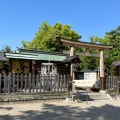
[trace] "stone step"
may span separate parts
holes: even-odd
[[[94,92],[87,92],[89,93],[85,92],[79,92],[73,95],[73,100],[77,99],[84,100],[104,100],[109,99],[106,93]]]

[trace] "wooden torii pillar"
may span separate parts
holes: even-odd
[[[101,90],[105,90],[105,83],[104,76],[105,78],[104,73],[104,51],[102,50],[100,50],[100,88]]]
[[[72,45],[70,48],[70,56],[74,56],[75,54],[74,47]],[[73,64],[71,64],[71,68],[70,73],[71,80],[73,80],[73,75],[74,77],[73,73],[74,75],[73,70],[73,66],[74,68]]]
[[[56,38],[58,42],[62,45],[69,46],[71,47],[70,51],[63,51],[63,53],[68,54],[70,54],[70,56],[79,55],[84,56],[99,57],[100,59],[100,90],[105,90],[105,86],[104,73],[104,58],[109,58],[109,55],[104,55],[104,51],[107,50],[107,51],[113,48],[113,46],[107,45],[96,44],[85,42],[77,42],[73,40],[71,41],[72,40],[67,40],[63,38],[59,37]],[[86,52],[88,53],[82,52],[76,52],[75,54],[74,47],[80,48],[93,49],[98,50],[101,52],[96,54],[95,52],[94,54],[92,53]],[[73,65],[71,65],[71,70],[70,74],[73,78],[73,70],[72,72]]]

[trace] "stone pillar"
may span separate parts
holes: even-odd
[[[100,90],[105,90],[105,86],[104,73],[104,51],[102,49],[100,52]]]

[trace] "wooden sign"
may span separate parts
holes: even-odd
[[[29,62],[23,61],[13,61],[12,68],[12,73],[24,73],[28,74],[29,72]]]
[[[97,73],[95,72],[85,72],[84,75],[84,80],[97,80]]]

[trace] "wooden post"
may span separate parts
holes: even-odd
[[[12,68],[13,70],[12,66],[13,62],[12,64],[13,60],[11,59],[9,59],[9,72],[12,72]]]
[[[6,93],[7,85],[6,86],[7,82],[6,77],[7,77],[5,72],[4,77],[4,93]]]
[[[31,93],[31,73],[29,73],[29,81],[28,92]]]
[[[74,56],[74,47],[71,47],[70,52],[70,56]],[[71,70],[70,75],[72,79],[73,76],[73,64],[71,64]]]
[[[73,73],[73,69],[74,65],[72,64],[71,63],[71,68],[70,75],[73,81],[73,75],[74,77]],[[74,47],[71,47],[70,52],[70,56],[74,56],[75,51],[74,53]]]
[[[105,86],[104,73],[104,53],[102,49],[100,52],[100,88],[101,90],[105,90]]]
[[[68,98],[70,98],[70,90],[69,85],[70,77],[71,76],[67,75],[67,79],[68,83],[67,84],[68,88],[67,86],[68,92]]]
[[[73,79],[73,75],[74,77],[73,73],[74,75],[73,70],[74,65],[72,64],[71,63],[70,70],[70,76],[68,81],[68,92],[68,97],[70,97],[70,85],[69,84],[72,84],[70,83],[69,82],[70,81],[74,80]],[[74,48],[75,47],[71,46],[70,51],[70,56],[74,56],[75,53]]]
[[[0,94],[2,91],[1,89],[2,85],[2,76],[0,72]]]
[[[26,91],[28,87],[27,88],[28,84],[28,77],[26,73],[25,76],[25,94],[26,92]]]
[[[9,72],[8,78],[7,83],[8,81],[8,89],[7,87],[8,91],[8,94],[10,94],[11,90],[11,72]]]
[[[34,64],[35,66],[35,61],[32,61],[32,75],[35,74],[35,69]]]
[[[59,85],[60,79],[60,75],[58,73],[58,75],[57,79],[58,77],[57,82],[57,92],[59,92]]]

